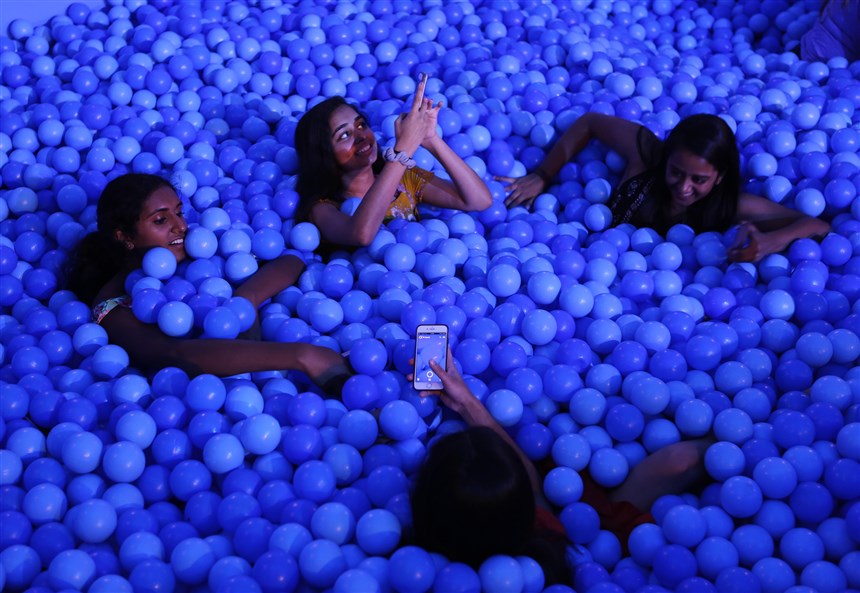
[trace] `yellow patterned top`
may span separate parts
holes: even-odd
[[[421,201],[426,183],[433,179],[433,173],[418,167],[414,167],[406,170],[396,189],[385,218],[386,222],[399,218],[414,221],[418,221],[418,205]],[[338,208],[338,204],[331,200],[324,199],[319,202],[327,202]]]
[[[434,174],[418,167],[414,167],[411,169],[407,169],[397,187],[394,198],[391,203],[385,221],[397,218],[402,218],[411,221],[418,220],[418,205],[422,200],[424,185],[433,178]]]

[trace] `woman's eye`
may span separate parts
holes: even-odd
[[[166,220],[167,219],[162,217],[154,220],[154,224],[159,225],[163,225]]]

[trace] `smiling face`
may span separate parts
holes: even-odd
[[[334,110],[329,121],[332,147],[338,167],[344,171],[351,171],[367,167],[373,164],[377,157],[377,147],[375,137],[366,120],[351,107],[347,105],[342,105]]]
[[[684,149],[678,149],[669,156],[667,163],[665,175],[665,181],[670,193],[673,210],[682,211],[701,199],[706,198],[711,192],[722,180],[722,176],[707,160]]]
[[[188,227],[183,215],[183,206],[175,191],[169,187],[162,187],[157,189],[144,201],[139,218],[135,225],[135,232],[133,237],[128,237],[119,231],[117,238],[123,242],[128,249],[135,249],[157,247],[163,247],[169,249],[175,256],[178,262],[184,260],[186,256],[184,242]]]

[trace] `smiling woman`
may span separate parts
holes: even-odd
[[[439,207],[470,211],[483,210],[489,206],[492,198],[485,184],[475,173],[437,134],[437,118],[441,105],[423,97],[427,80],[424,76],[419,84],[411,108],[398,119],[395,125],[395,144],[384,151],[380,150],[366,117],[340,97],[332,97],[311,108],[299,121],[295,135],[295,144],[300,166],[296,189],[301,199],[298,217],[315,223],[326,242],[339,245],[367,245],[374,239],[382,222],[395,218],[418,219],[418,204],[422,202]],[[412,157],[419,146],[425,147],[444,167],[452,181],[440,180],[432,173],[416,167]],[[362,197],[360,204],[352,216],[339,211],[346,197]]]
[[[737,241],[728,254],[736,261],[757,261],[769,254],[783,250],[795,239],[826,234],[831,226],[825,221],[805,215],[764,198],[740,191],[740,158],[734,134],[721,117],[705,114],[693,115],[681,121],[663,142],[642,125],[616,117],[595,113],[586,113],[567,129],[534,172],[519,178],[499,178],[509,183],[507,206],[528,205],[549,186],[550,180],[593,139],[598,139],[619,154],[627,162],[620,181],[609,200],[613,224],[630,223],[640,227],[650,227],[664,233],[675,224],[688,224],[697,232],[724,231],[734,224],[741,223]]]
[[[183,205],[175,191],[170,187],[161,187],[153,192],[144,203],[134,236],[128,236],[120,230],[117,238],[136,248],[164,247],[170,250],[175,256],[178,262],[183,261],[186,257],[184,242],[188,227],[183,215]]]
[[[337,392],[350,373],[343,357],[330,349],[303,343],[260,342],[253,340],[179,339],[166,335],[157,326],[139,321],[131,309],[132,300],[125,287],[126,277],[140,266],[144,255],[149,249],[160,247],[170,250],[179,262],[187,257],[184,244],[188,227],[183,215],[182,203],[173,187],[161,177],[144,174],[125,174],[108,183],[101,196],[97,208],[98,230],[84,238],[78,247],[69,275],[68,287],[84,302],[93,306],[94,319],[105,328],[111,341],[125,349],[134,363],[148,371],[176,365],[191,374],[208,373],[225,376],[248,372],[285,369],[302,371],[329,393]],[[262,267],[233,292],[233,296],[245,298],[256,308],[296,281],[305,266],[297,257],[287,255],[274,260]]]

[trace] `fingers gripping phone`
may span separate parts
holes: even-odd
[[[413,386],[417,391],[436,390],[443,390],[442,381],[430,366],[430,361],[435,360],[445,371],[447,369],[448,330],[447,325],[419,325],[416,332],[415,363],[413,371]]]

